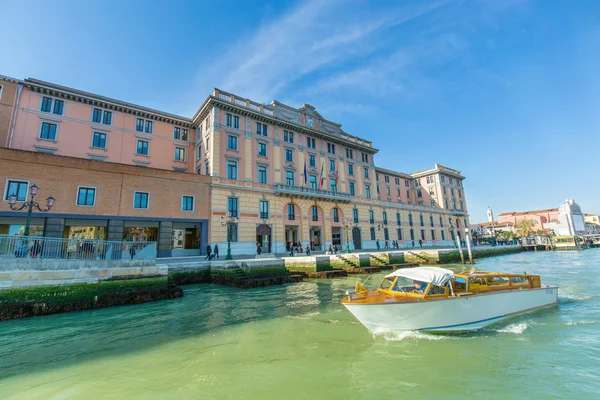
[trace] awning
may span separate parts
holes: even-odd
[[[407,268],[399,269],[390,274],[386,275],[386,278],[401,277],[428,283],[430,282],[437,286],[443,286],[454,277],[454,272],[447,269],[436,267],[417,267],[415,268]]]

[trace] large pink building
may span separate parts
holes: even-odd
[[[397,240],[403,245],[412,246],[413,240],[428,245],[450,245],[455,233],[450,228],[451,224],[462,231],[469,224],[461,172],[437,164],[431,169],[408,174],[375,167],[375,156],[377,151],[372,142],[345,132],[340,124],[327,119],[308,103],[298,109],[275,101],[264,105],[215,88],[192,118],[175,115],[34,79],[27,79],[22,82],[16,105],[16,121],[8,141],[11,148],[211,176],[211,197],[210,242],[226,241],[226,228],[219,223],[226,214],[240,219],[230,229],[234,252],[253,253],[258,243],[266,251],[281,252],[288,242],[311,243],[316,251],[332,244],[339,247],[374,248],[376,241]]]

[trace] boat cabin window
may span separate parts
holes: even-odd
[[[458,291],[465,291],[466,289],[466,278],[456,276],[454,283],[454,289]]]
[[[436,286],[432,284],[429,289],[428,293],[426,294],[429,296],[441,295],[445,295],[446,293],[446,287]]]
[[[411,293],[424,294],[428,284],[427,282],[423,282],[412,280],[402,277],[398,277],[391,290],[398,292]]]
[[[509,284],[509,279],[508,277],[494,276],[490,276],[492,277],[488,277],[488,285],[491,286],[508,286]]]
[[[511,277],[511,281],[512,285],[516,285],[520,286],[525,285],[529,286],[529,282],[527,278],[523,277]]]
[[[385,278],[380,285],[380,287],[379,288],[383,290],[390,290],[394,281],[394,278]]]

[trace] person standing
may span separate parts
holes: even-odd
[[[413,239],[412,241],[412,247],[414,248],[415,247],[415,243]]]
[[[262,252],[262,247],[261,249],[260,243],[257,243],[256,251],[258,256],[260,256]]]
[[[422,249],[422,241],[423,240],[419,239],[419,245]]]
[[[380,250],[380,244],[378,239],[377,238],[376,243],[377,250]]]
[[[206,248],[207,256],[206,254],[205,260],[210,260],[211,256],[212,249],[209,243]]]
[[[219,251],[218,244],[215,244],[214,249],[214,257],[218,259],[219,257]]]
[[[306,245],[306,255],[309,256],[310,256],[310,246],[308,245]]]

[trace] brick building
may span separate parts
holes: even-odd
[[[7,201],[9,194],[15,194],[19,204],[28,199],[29,186],[35,184],[40,188],[36,200],[44,207],[44,199],[51,195],[56,199],[54,207],[47,213],[33,212],[31,223],[31,234],[55,237],[118,240],[130,240],[134,237],[150,241],[158,241],[158,256],[200,255],[208,242],[209,196],[209,177],[144,167],[134,166],[10,149],[0,149],[0,169],[5,180],[3,195],[4,202],[0,202],[0,234],[22,234],[27,213],[11,211]]]

